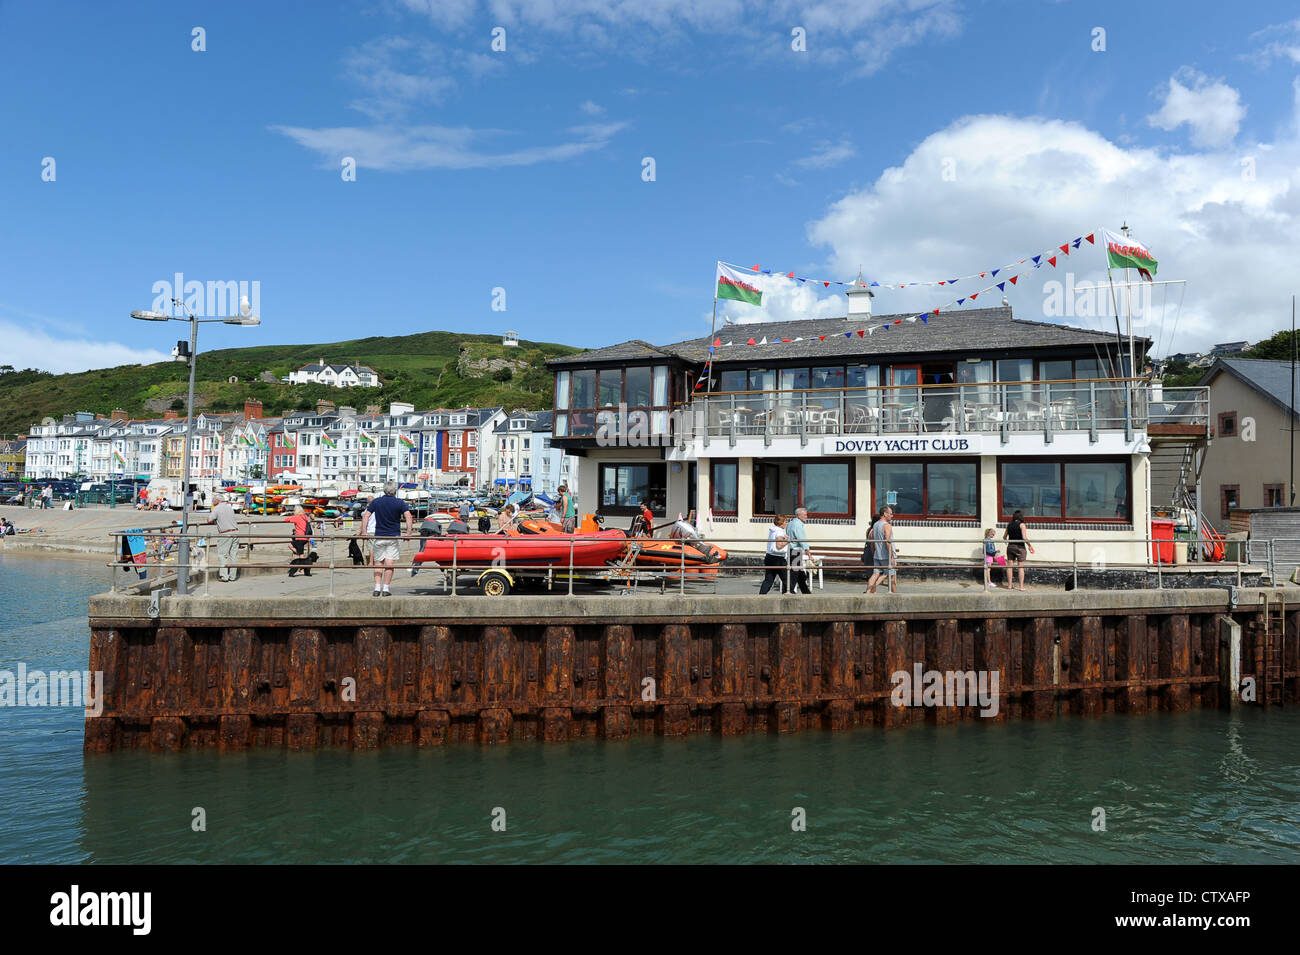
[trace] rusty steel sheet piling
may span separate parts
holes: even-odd
[[[1300,691],[1296,611],[1261,602],[1259,594],[1243,590],[1235,607],[1224,589],[1211,590],[1035,593],[1000,600],[989,595],[722,597],[718,596],[514,597],[502,600],[395,597],[378,604],[364,599],[164,597],[152,618],[147,597],[107,594],[90,599],[90,670],[104,673],[104,708],[85,722],[85,751],[339,747],[426,746],[469,741],[623,739],[633,735],[777,733],[1020,719],[1178,711],[1234,705],[1224,631],[1239,632],[1240,672],[1255,705],[1296,704]],[[927,704],[921,695],[896,697],[897,675],[921,676],[929,671],[966,676],[997,674],[996,706]]]

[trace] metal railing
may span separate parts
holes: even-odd
[[[647,566],[635,563],[638,543],[665,538],[628,538],[629,553],[602,566],[588,566],[577,559],[581,550],[596,543],[595,537],[567,536],[567,555],[539,564],[519,564],[517,549],[534,545],[551,549],[557,544],[554,535],[502,537],[502,553],[489,561],[463,559],[461,549],[483,544],[484,535],[447,535],[434,539],[451,543],[450,562],[394,561],[393,576],[412,570],[441,572],[443,592],[457,597],[466,589],[460,578],[469,577],[478,585],[492,572],[541,583],[549,591],[561,584],[573,596],[575,581],[620,585],[625,592],[647,586],[684,593],[704,584],[715,590],[719,579],[767,575],[768,565],[733,562],[705,564],[687,562],[683,548],[676,563]],[[1300,562],[1300,541],[1257,541],[1254,550],[1243,546],[1232,561],[1173,563],[1174,542],[1164,539],[1129,537],[1052,537],[1035,535],[1030,544],[1062,554],[1068,545],[1069,560],[1032,557],[1023,564],[1026,575],[1043,570],[1068,572],[1072,589],[1079,586],[1079,573],[1154,572],[1158,589],[1163,589],[1166,577],[1201,575],[1212,569],[1233,576],[1240,587],[1246,568],[1266,567],[1273,586],[1279,583],[1274,573],[1275,543],[1285,543]],[[906,537],[906,528],[895,529],[893,569],[902,576],[938,570],[977,573],[984,570],[983,539]],[[809,540],[805,548],[810,556],[802,567],[787,559],[778,570],[788,591],[802,570],[816,576],[822,589],[826,572],[865,582],[875,569],[862,561],[863,537]],[[157,585],[165,571],[175,569],[178,547],[165,548],[165,540],[178,538],[178,529],[163,528],[130,533],[164,545],[141,561],[123,557],[109,565],[113,591],[121,590],[119,571],[144,571]],[[351,534],[322,534],[311,541],[320,559],[307,569],[328,573],[329,596],[335,596],[337,575],[376,573],[374,563],[353,564],[347,555]],[[253,533],[251,524],[239,533],[241,559],[228,566],[233,570],[288,571],[304,567],[285,560],[253,560],[255,548],[287,548],[293,539],[285,534]],[[210,578],[219,568],[213,552],[218,535],[192,533],[190,573],[203,578],[203,595],[210,594]],[[732,556],[750,559],[760,556],[765,543],[752,538],[708,536],[708,543],[741,546]],[[1119,561],[1096,555],[1110,545],[1148,555],[1169,549],[1169,560]],[[970,547],[970,557],[910,556],[913,551],[946,546]],[[1019,570],[1019,565],[999,564],[987,568],[998,579]],[[403,550],[409,541],[418,553],[427,537],[413,534],[399,536]],[[115,553],[122,554],[122,538],[129,532],[115,531]],[[1004,557],[1008,542],[998,537],[995,543]],[[151,581],[131,581],[131,589]],[[367,544],[377,538],[354,538]],[[512,558],[504,544],[517,553]]]

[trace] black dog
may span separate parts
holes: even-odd
[[[349,540],[348,550],[348,554],[354,566],[363,566],[366,562],[365,558],[358,541],[355,537]]]
[[[302,567],[304,576],[311,577],[311,565],[320,559],[318,553],[313,551],[304,556],[295,558],[289,562],[292,567]],[[298,571],[292,568],[287,576],[294,577]]]

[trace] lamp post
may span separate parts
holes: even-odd
[[[185,446],[182,483],[182,524],[178,552],[177,595],[182,596],[188,595],[189,573],[189,548],[188,531],[191,506],[190,485],[191,472],[190,465],[193,436],[193,413],[198,324],[218,322],[226,324],[253,326],[260,325],[260,317],[247,313],[247,301],[241,301],[241,315],[227,318],[197,318],[180,298],[171,298],[173,307],[180,307],[186,314],[182,317],[144,310],[130,312],[132,318],[144,321],[189,321],[190,337],[187,351],[181,352],[185,342],[179,342],[174,353],[178,360],[187,360],[189,368]]]

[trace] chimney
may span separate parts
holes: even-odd
[[[261,401],[254,399],[246,399],[244,403],[244,417],[247,419],[261,419],[263,415],[262,413],[263,407]]]
[[[858,277],[853,286],[849,288],[846,294],[848,298],[848,314],[845,318],[870,317],[872,309],[871,301],[875,295],[865,283],[860,269]]]
[[[125,411],[121,409],[114,409],[110,415],[110,420],[125,422],[129,421],[129,417]]]
[[[105,420],[106,416],[101,413],[95,413],[95,420],[99,421],[100,420]]]
[[[176,420],[179,416],[177,411],[171,410],[166,410],[163,414],[163,420]]]
[[[335,409],[335,404],[327,399],[320,399],[316,404],[315,409],[317,414],[323,414],[327,412],[333,412]]]

